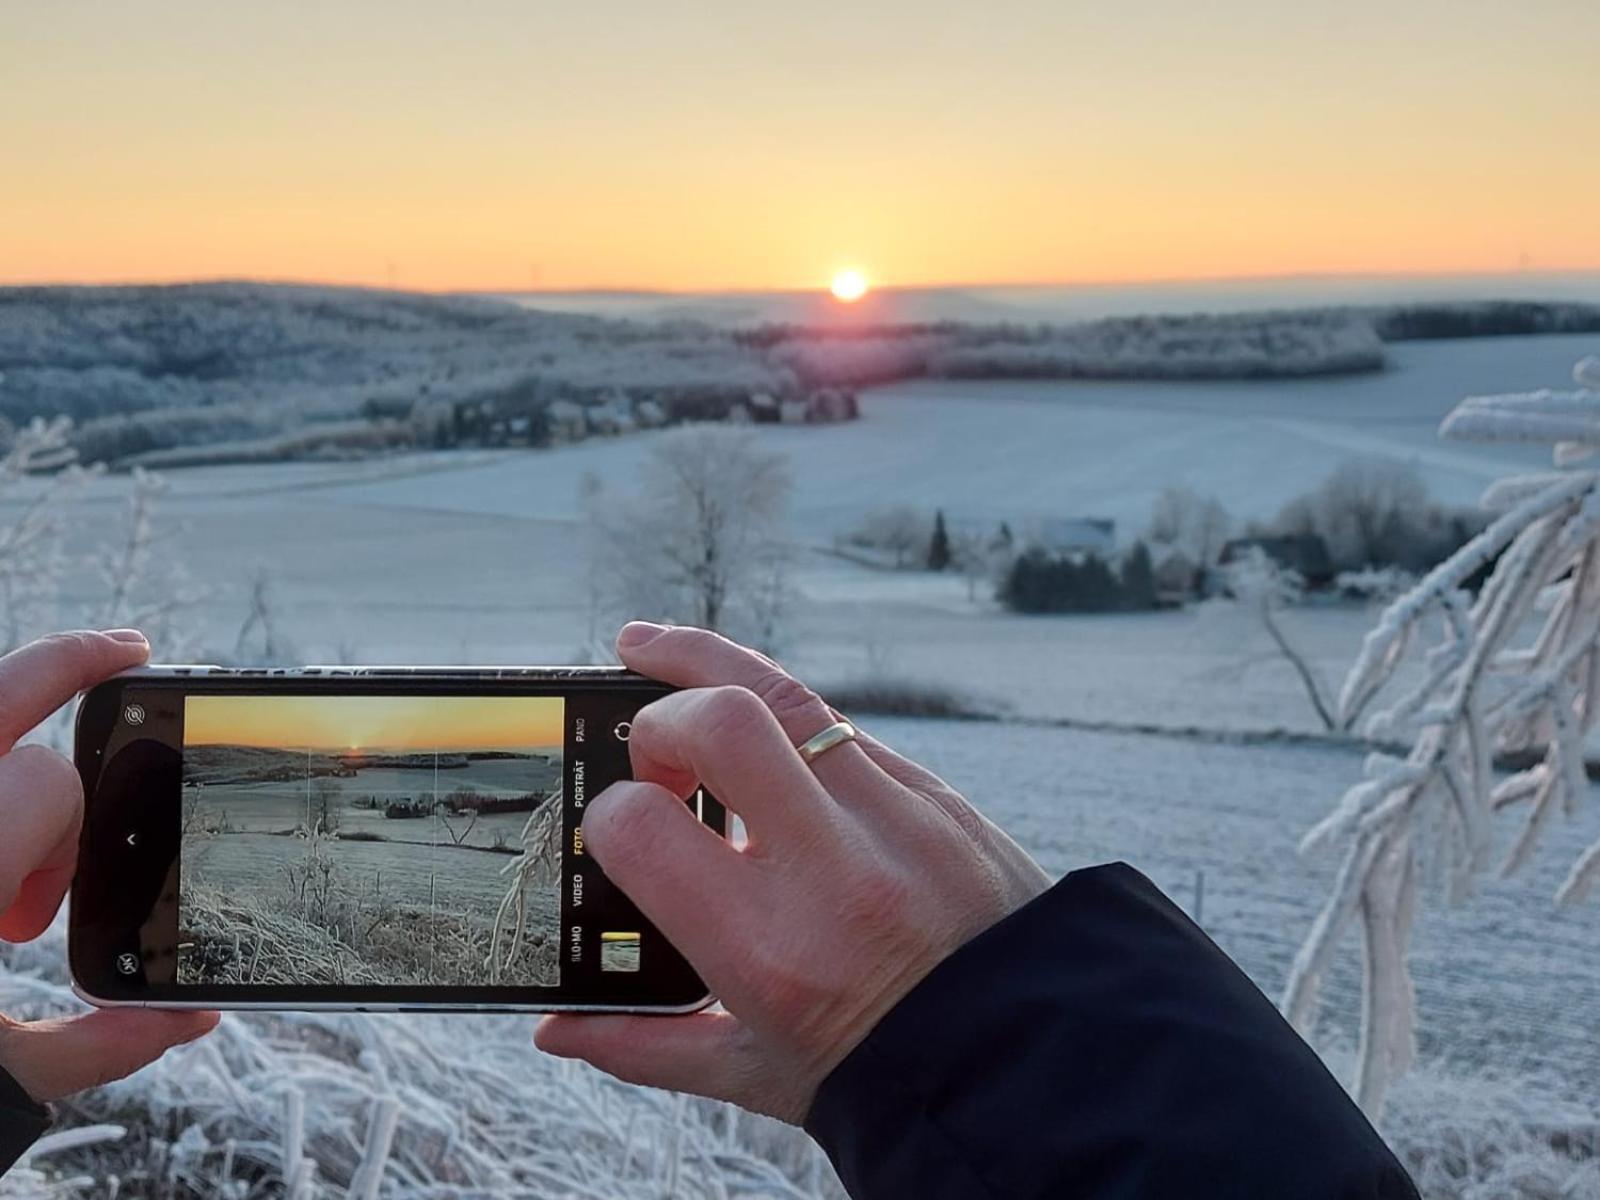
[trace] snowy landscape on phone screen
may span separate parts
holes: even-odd
[[[1549,443],[1440,441],[1439,424],[1467,395],[1572,388],[1573,363],[1600,352],[1600,334],[1575,333],[1385,343],[1380,371],[1277,379],[910,379],[857,391],[860,420],[831,424],[750,424],[744,435],[788,470],[778,648],[787,666],[825,693],[934,692],[990,720],[862,716],[872,733],[949,779],[1055,873],[1120,858],[1148,873],[1276,1000],[1337,877],[1342,843],[1300,852],[1300,841],[1369,770],[1363,730],[1328,731],[1307,699],[1304,679],[1245,600],[1225,593],[1159,610],[1047,617],[1010,612],[989,582],[954,571],[897,570],[850,541],[863,519],[888,506],[945,514],[952,528],[1038,528],[1061,517],[1111,520],[1120,552],[1142,535],[1166,488],[1218,500],[1238,530],[1273,518],[1348,461],[1386,461],[1420,479],[1430,503],[1469,510],[1496,479],[1550,470]],[[157,485],[110,473],[82,480],[60,502],[65,564],[46,624],[107,617],[101,562],[123,558],[130,489],[148,488],[161,557],[183,567],[182,610],[156,612],[159,659],[337,662],[565,662],[598,659],[619,615],[590,567],[610,513],[625,510],[671,430],[644,429],[535,450],[486,446],[173,469]],[[716,1104],[639,1091],[535,1054],[519,1019],[298,1015],[230,1018],[218,1036],[72,1105],[91,1145],[44,1148],[1,1196],[68,1174],[167,1172],[198,1196],[224,1178],[316,1179],[343,1189],[380,1170],[385,1195],[414,1198],[494,1192],[541,1196],[840,1196],[822,1158],[800,1135]],[[1380,1123],[1430,1197],[1583,1195],[1598,1190],[1600,927],[1594,900],[1558,908],[1552,899],[1600,830],[1593,794],[1547,825],[1520,874],[1476,877],[1474,894],[1454,907],[1438,901],[1432,873],[1409,945],[1419,1013],[1417,1066],[1389,1086]],[[252,805],[206,794],[195,842],[271,845],[273,880],[295,881],[293,856],[410,853],[412,840],[494,864],[518,861],[519,819],[481,817],[468,834],[447,800],[416,820],[385,817],[359,800],[380,790],[377,767]],[[1331,693],[1346,675],[1387,598],[1310,597],[1274,611],[1308,669]],[[1343,1080],[1356,1078],[1364,999],[1359,937],[1331,947],[1309,1036]],[[41,944],[6,950],[0,1004],[20,1014],[65,1006],[57,932]],[[504,876],[437,902],[439,912],[493,922]],[[2,511],[13,522],[50,483],[11,479]],[[1516,839],[1520,818],[1485,828],[1484,859],[1496,863]],[[1399,693],[1424,681],[1426,639],[1397,665]],[[339,838],[318,841],[316,811],[326,800],[338,812]],[[441,837],[388,836],[420,821]],[[383,893],[414,884],[383,868]],[[1382,748],[1403,757],[1411,741],[1400,733]],[[1368,301],[1322,294],[1307,305]]]
[[[539,697],[499,698],[490,706],[450,697],[188,697],[184,719],[179,984],[554,986],[559,984],[561,699]],[[486,745],[484,732],[467,726],[491,706],[506,739],[545,734],[539,744]],[[279,732],[281,744],[261,744],[264,727]],[[439,741],[456,728],[471,743]],[[519,870],[525,858],[536,859],[537,870]],[[232,744],[229,735],[254,738],[250,744]]]

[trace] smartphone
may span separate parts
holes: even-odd
[[[627,741],[637,710],[671,688],[618,668],[302,667],[160,666],[127,672],[84,693],[76,718],[75,755],[87,805],[71,896],[68,951],[75,988],[97,1006],[384,1011],[593,1011],[683,1013],[711,1001],[694,970],[585,853],[581,825],[586,804],[611,783],[631,776]],[[725,835],[725,812],[699,790],[684,801],[704,824]]]

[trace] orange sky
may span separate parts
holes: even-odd
[[[494,697],[197,695],[186,698],[183,736],[186,745],[225,744],[271,747],[343,750],[374,749],[482,749],[562,746],[564,704],[560,697],[514,696]]]
[[[1600,268],[1600,166],[1592,125],[1600,106],[1600,5],[1590,0],[1421,0],[1295,5],[1272,0],[1148,0],[1143,6],[1062,4],[1059,0],[869,0],[868,4],[775,6],[716,0],[681,7],[627,0],[592,6],[477,0],[446,6],[399,0],[220,5],[174,0],[125,0],[112,4],[13,4],[0,14],[0,281],[121,281],[250,275],[435,289],[820,287],[845,264],[885,284],[1106,280],[1311,273]]]

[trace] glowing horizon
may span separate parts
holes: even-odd
[[[758,12],[721,0],[672,14],[648,5],[591,11],[489,0],[447,18],[417,2],[208,8],[133,0],[118,6],[16,6],[0,15],[0,73],[15,101],[0,134],[0,283],[155,282],[243,278],[449,291],[808,290],[826,296],[837,263],[862,263],[877,290],[942,286],[1142,283],[1307,276],[1432,275],[1600,270],[1600,157],[1584,153],[1600,94],[1590,49],[1600,38],[1600,6],[1568,0],[1517,10],[1485,8],[1466,21],[1442,3],[1398,11],[1378,0],[1353,0],[1338,13],[1240,0],[1201,10],[1174,0],[1116,12],[1007,0],[997,10],[932,12],[907,0],[875,0],[865,10]]]
[[[185,699],[184,746],[225,745],[346,753],[369,751],[493,750],[562,747],[564,702],[557,696],[383,696],[194,695]]]

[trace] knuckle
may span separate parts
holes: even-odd
[[[814,716],[825,709],[820,697],[808,687],[781,670],[774,668],[752,683],[751,691],[783,725],[795,719]]]
[[[953,795],[944,798],[940,806],[965,838],[976,847],[985,848],[989,842],[988,827],[983,818],[971,804],[959,796]]]
[[[754,692],[741,686],[726,685],[708,689],[702,702],[702,729],[706,735],[718,740],[736,740],[773,718],[770,711]]]
[[[65,658],[74,658],[91,654],[98,646],[98,635],[91,631],[81,630],[55,632],[39,638],[39,644],[47,648],[53,653]]]

